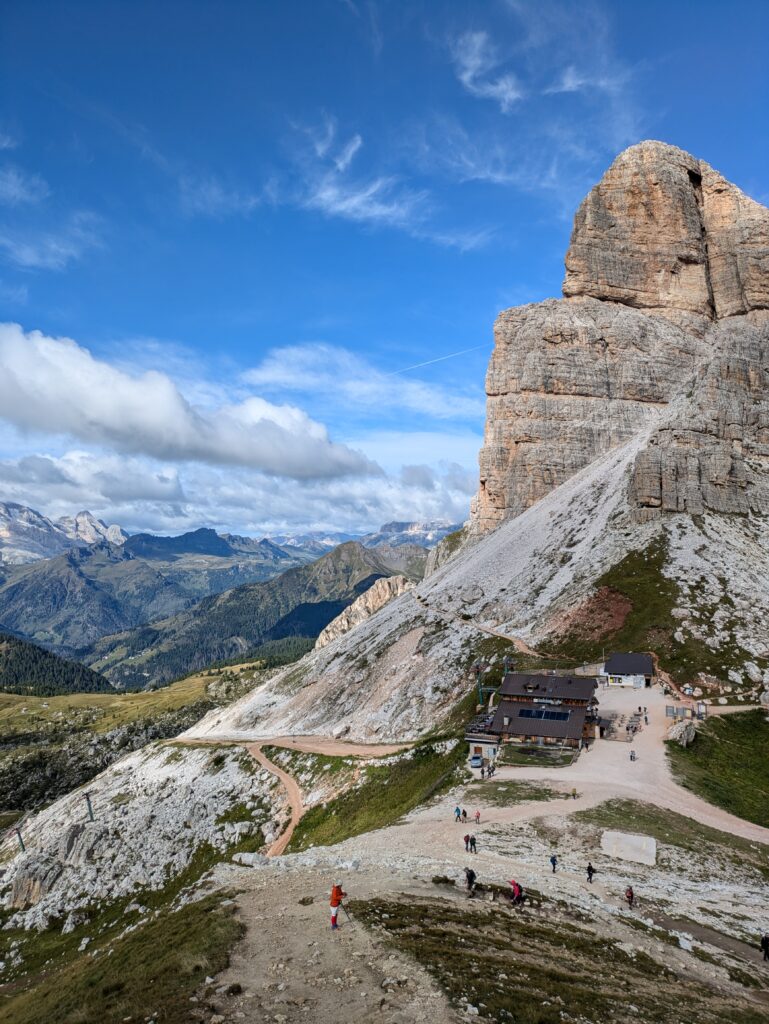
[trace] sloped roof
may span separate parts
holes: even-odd
[[[607,675],[639,675],[650,676],[654,674],[654,668],[652,656],[648,654],[638,653],[625,653],[613,652],[609,657],[604,666],[604,670]]]
[[[504,677],[500,691],[500,697],[526,697],[543,699],[571,699],[589,701],[594,694],[597,684],[595,677],[580,677],[514,673],[509,673]]]
[[[579,706],[563,707],[551,707],[531,702],[502,700],[499,705],[489,731],[497,734],[530,735],[554,738],[581,738],[586,715],[586,708]],[[566,715],[566,718],[535,717],[541,714],[550,715]],[[508,726],[503,723],[506,716],[509,720]]]

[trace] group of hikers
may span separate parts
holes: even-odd
[[[493,763],[491,763],[487,766],[489,767],[481,766],[480,773],[481,779],[487,779],[491,778],[495,775],[496,771],[496,767]]]
[[[456,823],[461,822],[466,824],[468,820],[468,815],[466,809],[456,806],[454,812],[454,819]],[[476,825],[480,824],[480,811],[476,809],[473,815],[474,820]]]

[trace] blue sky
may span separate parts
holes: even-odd
[[[496,313],[503,308],[559,294],[573,211],[619,150],[644,138],[663,138],[710,162],[752,196],[766,203],[769,5],[762,2],[566,3],[359,0],[85,3],[5,3],[0,14],[0,374],[0,495],[57,515],[86,507],[129,528],[174,532],[203,525],[249,533],[304,528],[365,529],[390,518],[466,517],[483,427],[483,381]]]

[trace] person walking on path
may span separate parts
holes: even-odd
[[[332,887],[330,897],[331,919],[331,926],[332,930],[338,930],[338,925],[337,921],[339,908],[342,904],[342,900],[347,896],[342,887],[341,882],[336,881]]]
[[[593,880],[593,877],[595,873],[595,869],[589,860],[586,870],[588,883],[592,884]]]
[[[476,838],[474,834],[471,834],[469,842],[470,852],[477,854],[476,842]]]
[[[474,818],[475,820],[476,826],[480,824],[480,811],[477,809],[474,814]]]
[[[522,891],[521,887],[516,880],[510,880],[509,883],[512,889],[512,901],[513,905],[518,905],[521,899],[521,895]]]
[[[461,814],[461,818],[463,823],[467,823],[468,817],[466,809],[462,808]]]
[[[629,885],[625,891],[625,898],[628,903],[629,909],[633,910],[635,895],[632,886]]]
[[[577,800],[577,791],[576,787],[573,787],[571,793],[573,800]]]
[[[556,873],[558,861],[557,855],[553,854],[550,859],[550,863],[552,867],[552,873]]]
[[[482,766],[480,770],[480,774],[482,781],[485,777],[485,768]]]
[[[464,837],[465,849],[467,853],[469,850],[470,838],[470,834],[468,833],[467,835],[466,833]]]
[[[465,869],[466,883],[468,891],[471,895],[473,894],[477,877],[475,872],[471,868],[467,867]]]
[[[760,947],[763,952],[763,961],[769,961],[769,931],[765,932],[760,941]]]
[[[461,811],[458,805],[455,809],[454,814],[455,818],[455,822],[459,822],[461,819]]]

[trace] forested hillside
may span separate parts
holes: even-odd
[[[0,632],[0,691],[33,696],[50,696],[82,692],[113,692],[113,688],[103,676],[83,665],[66,660],[22,639]]]
[[[105,674],[117,687],[134,689],[165,683],[213,663],[251,653],[267,642],[290,638],[313,638],[349,604],[379,578],[400,573],[406,548],[388,549],[389,557],[385,559],[382,550],[363,548],[359,543],[349,542],[338,547],[312,564],[294,568],[267,582],[242,586],[206,599],[178,615],[100,640],[82,653],[83,660]]]

